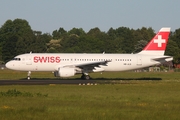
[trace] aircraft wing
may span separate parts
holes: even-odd
[[[91,70],[95,69],[100,68],[100,65],[105,66],[107,66],[107,63],[110,62],[112,61],[110,61],[106,60],[108,61],[103,61],[93,62],[83,63],[70,65],[62,66],[65,67],[75,67],[86,70]]]
[[[107,63],[111,61],[98,61],[100,62],[95,62],[85,63],[79,64],[75,64],[75,66],[80,68],[91,67],[99,67],[99,65],[102,65],[107,66]]]

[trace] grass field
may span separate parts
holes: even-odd
[[[73,85],[14,85],[0,86],[0,118],[3,120],[25,120],[47,120],[51,119],[58,120],[65,120],[69,119],[78,120],[134,120],[149,120],[178,120],[180,117],[179,110],[180,112],[180,73],[176,72],[143,73],[127,72],[116,72],[114,73],[104,73],[102,74],[98,73],[90,74],[92,78],[96,79],[99,78],[108,78],[112,79],[119,78],[125,79],[118,82],[110,84],[103,84],[102,82],[96,85],[85,86]],[[0,79],[22,79],[26,77],[26,72],[18,72],[7,70],[0,70]],[[32,73],[32,78],[49,78],[55,79],[51,73],[36,72]],[[132,79],[137,78],[160,78],[163,80],[127,80],[130,78]],[[73,78],[77,78],[80,76],[78,75]]]

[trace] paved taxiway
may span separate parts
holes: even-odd
[[[96,79],[87,80],[75,79],[68,79],[64,80],[62,79],[60,80],[56,79],[58,80],[50,79],[33,79],[29,80],[25,79],[21,80],[0,80],[0,85],[40,85],[57,84],[77,84],[86,85],[88,84],[93,85],[99,83],[107,84],[111,83],[115,84],[113,83],[122,83],[120,84],[129,83],[126,81],[133,80],[162,80],[162,78],[122,78],[110,79],[102,78],[98,78]]]
[[[94,84],[97,82],[94,80],[0,80],[0,85],[40,85],[55,84],[83,84],[81,85],[86,84]]]

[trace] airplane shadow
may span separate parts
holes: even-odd
[[[103,78],[90,78],[90,80],[162,80],[162,78],[152,77],[148,77],[134,78],[105,78],[101,77]],[[81,80],[83,79],[77,78],[31,78],[31,80]],[[27,80],[27,78],[21,78],[23,79],[19,79],[22,80]]]
[[[147,77],[144,77],[140,78],[96,78],[92,80],[162,80],[162,78],[157,78]]]

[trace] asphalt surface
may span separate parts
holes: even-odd
[[[34,78],[36,79],[32,79],[28,80],[27,79],[15,80],[0,80],[0,85],[41,85],[58,84],[70,84],[87,85],[96,85],[97,83],[110,84],[108,83],[115,84],[119,83],[122,84],[130,83],[127,81],[134,80],[162,80],[162,78],[119,78],[113,79],[103,78],[99,78],[87,80],[75,79],[47,79],[49,78],[40,79]]]
[[[96,84],[96,81],[94,80],[0,80],[0,85],[42,85],[57,84],[71,84],[86,85],[92,85]]]

